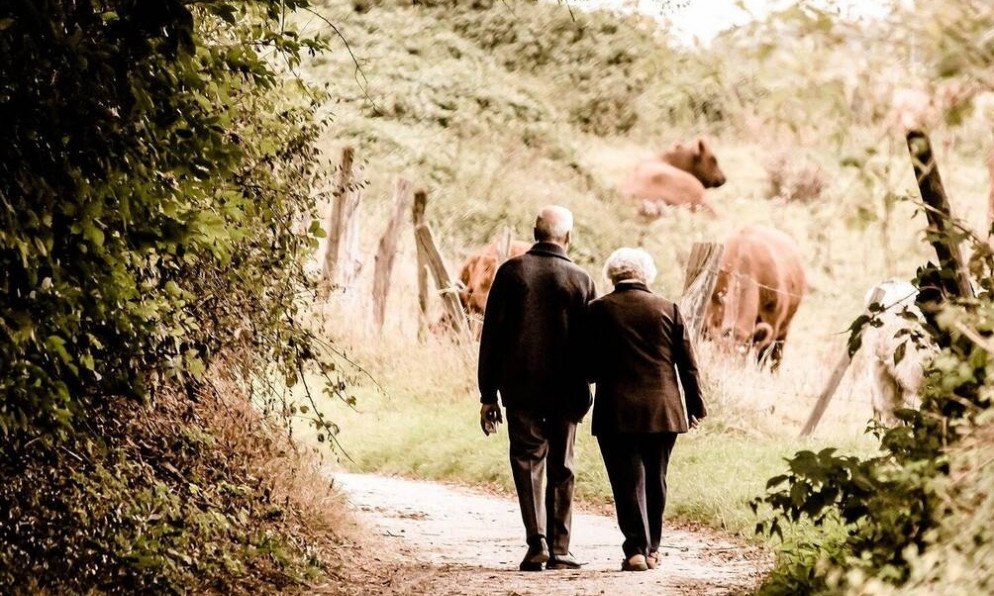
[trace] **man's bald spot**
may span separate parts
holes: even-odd
[[[573,215],[568,209],[557,205],[550,205],[541,209],[537,217],[534,231],[536,241],[565,243],[573,227]]]

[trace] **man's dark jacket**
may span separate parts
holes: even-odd
[[[538,242],[525,254],[508,260],[498,270],[488,296],[481,339],[478,377],[482,403],[497,403],[498,390],[506,408],[530,410],[541,414],[560,416],[579,422],[590,408],[591,395],[582,364],[582,324],[587,303],[596,296],[594,284],[589,275],[568,258],[564,249],[557,244]]]
[[[690,339],[676,304],[652,293],[643,283],[624,282],[617,285],[615,291],[590,303],[588,310],[587,356],[591,375],[596,384],[592,429],[593,434],[683,432],[688,430],[688,414],[700,419],[708,414],[700,393],[697,365]],[[686,412],[682,403],[677,377],[678,373],[685,392]]]

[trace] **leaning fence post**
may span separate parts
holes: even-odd
[[[800,434],[801,437],[807,437],[814,431],[823,416],[841,381],[852,360],[852,356],[847,345],[832,372],[825,387],[820,394]],[[869,306],[878,302],[885,296],[885,290],[878,285],[873,291],[864,314],[868,316],[872,314]]]
[[[427,199],[426,191],[420,190],[415,193],[414,216],[415,227],[414,231],[417,249],[418,263],[419,304],[421,309],[421,323],[419,327],[419,337],[423,339],[427,326],[427,305],[428,297],[426,269],[430,271],[435,280],[436,287],[440,295],[448,318],[459,340],[468,339],[466,318],[454,282],[447,269],[431,230],[426,221],[424,215]]]
[[[497,251],[497,268],[510,257],[512,241],[512,233],[510,227],[505,227],[496,243]]]
[[[436,244],[430,227],[422,223],[415,231],[418,246],[418,250],[424,254],[425,261],[435,280],[436,287],[441,297],[447,315],[458,338],[467,339],[467,331],[466,318],[454,284]]]
[[[347,146],[342,149],[342,159],[338,169],[332,195],[332,203],[327,226],[327,236],[322,268],[322,281],[323,293],[327,293],[328,289],[335,283],[335,277],[339,263],[340,248],[346,223],[345,217],[347,209],[346,203],[352,181],[354,158],[354,147]]]
[[[954,274],[951,278],[941,277],[942,288],[946,294],[962,297],[973,297],[973,291],[968,272],[959,244],[952,232],[952,220],[950,204],[941,179],[928,136],[922,130],[912,130],[907,133],[906,140],[917,181],[924,205],[927,221],[926,236],[936,252],[940,268],[951,270]]]
[[[334,285],[349,289],[361,269],[362,265],[359,255],[359,208],[362,196],[361,188],[364,183],[360,168],[354,164],[354,149],[347,145],[342,152],[342,161],[339,166],[332,192],[331,207],[327,228],[327,237],[322,264],[322,278],[319,287],[319,297],[326,297]],[[357,295],[354,292],[347,294],[349,307],[354,307]]]

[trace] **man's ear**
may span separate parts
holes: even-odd
[[[571,242],[571,231],[570,231],[568,232],[567,232],[564,240],[565,246],[569,246]]]
[[[533,228],[533,237],[536,242],[540,242],[539,235],[539,231],[537,227]]]

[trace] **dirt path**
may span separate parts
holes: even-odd
[[[404,588],[402,579],[374,589],[377,593],[547,595],[628,594],[733,594],[746,592],[756,584],[771,561],[762,551],[705,531],[695,532],[667,528],[662,549],[666,555],[660,568],[646,572],[620,572],[622,537],[612,517],[574,512],[572,551],[577,558],[588,563],[579,571],[517,572],[517,566],[525,548],[516,500],[436,483],[367,475],[335,474],[335,482],[346,494],[363,522],[381,536],[386,552],[377,554],[374,564],[400,564],[415,572],[412,585]]]

